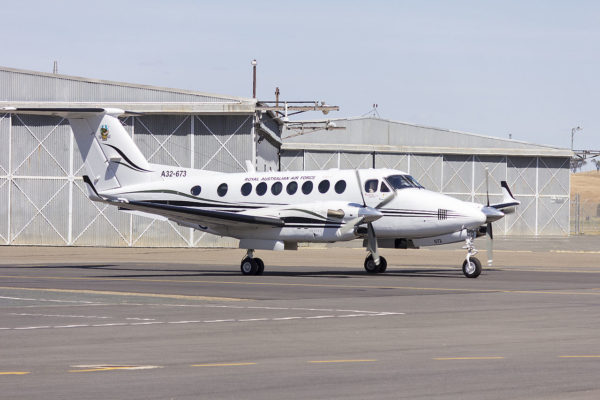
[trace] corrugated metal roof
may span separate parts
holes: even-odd
[[[0,67],[0,100],[16,102],[81,102],[112,103],[151,102],[170,103],[180,102],[189,103],[208,103],[255,105],[255,99],[205,93],[186,90],[93,79],[87,78]]]
[[[296,136],[285,139],[289,132],[282,132],[283,141],[282,150],[328,150],[394,152],[400,153],[475,154],[498,155],[533,156],[571,157],[573,153],[568,149],[535,144],[514,140],[493,137],[439,128],[430,127],[369,117],[356,117],[352,118],[328,119],[340,127],[346,127],[342,130],[323,130]]]

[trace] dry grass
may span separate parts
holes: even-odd
[[[589,171],[573,174],[571,176],[571,199],[576,195],[574,194],[579,194],[581,201],[585,201],[600,202],[600,172],[596,171]]]

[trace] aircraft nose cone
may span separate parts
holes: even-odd
[[[483,206],[481,210],[486,217],[486,223],[490,223],[498,220],[505,216],[503,212],[492,207],[487,206]]]
[[[363,222],[369,223],[374,221],[377,220],[383,216],[383,214],[378,210],[374,208],[370,207],[366,206],[368,207],[361,207],[358,212],[359,217],[363,217]]]

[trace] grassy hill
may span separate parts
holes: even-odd
[[[589,171],[587,172],[576,173],[571,175],[571,198],[573,198],[575,194],[579,194],[581,201],[600,202],[600,172],[596,171]]]

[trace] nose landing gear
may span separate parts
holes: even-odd
[[[467,237],[465,246],[462,247],[467,250],[466,258],[462,266],[463,274],[468,278],[477,278],[481,274],[482,270],[481,262],[477,258],[473,256],[478,253],[478,250],[474,248],[474,243],[475,231],[469,231]]]

